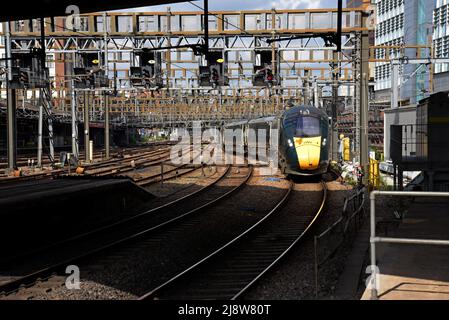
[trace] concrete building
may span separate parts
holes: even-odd
[[[433,23],[434,28],[433,37],[434,54],[436,58],[449,58],[449,0],[436,0],[436,7],[434,12]],[[449,64],[435,64],[434,88],[434,92],[449,91]]]
[[[431,44],[433,13],[435,6],[435,2],[426,0],[377,0],[377,26],[375,38],[375,46],[425,46]],[[401,68],[401,82],[400,99],[404,101],[408,105],[414,105],[429,94],[429,71],[428,67],[421,67],[411,64]],[[391,68],[389,63],[382,62],[375,65],[376,95],[378,100],[388,101],[390,99],[391,79]],[[426,57],[430,56],[430,48],[426,49],[406,48],[403,52],[395,47],[389,50],[390,57],[403,56],[411,58],[415,58],[419,56]],[[379,51],[380,55],[385,54]]]

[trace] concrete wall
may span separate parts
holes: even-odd
[[[375,100],[378,101],[391,101],[391,90],[389,89],[385,89],[387,90],[383,90],[375,91]]]
[[[416,107],[403,107],[405,108],[391,109],[384,110],[384,150],[385,160],[391,160],[390,155],[390,125],[407,125],[416,124]]]
[[[449,72],[444,72],[446,73],[442,73],[436,74],[434,76],[434,91],[435,93],[440,92],[449,91]]]

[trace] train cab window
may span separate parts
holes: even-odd
[[[318,118],[310,117],[299,117],[297,121],[296,132],[296,136],[301,137],[315,137],[320,136],[320,123]]]

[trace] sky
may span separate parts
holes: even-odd
[[[337,0],[209,0],[209,10],[248,10],[269,9],[273,8],[280,9],[302,9],[325,8],[332,8],[337,7]],[[183,3],[170,4],[171,11],[196,11],[200,10],[188,2]],[[139,8],[142,11],[166,11],[167,5],[162,5],[160,6],[154,6]],[[203,1],[194,1],[194,3],[201,7],[203,6]],[[136,11],[136,9],[131,9],[128,11]]]

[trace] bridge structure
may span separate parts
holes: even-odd
[[[354,143],[354,158],[360,158],[360,146],[364,135],[369,131],[369,140],[381,142],[381,132],[377,129],[372,132],[364,119],[369,117],[368,106],[368,88],[374,75],[370,63],[390,61],[390,57],[399,57],[406,47],[370,46],[369,38],[374,29],[373,11],[366,7],[343,9],[342,26],[342,51],[338,52],[337,47],[328,38],[337,31],[338,9],[227,11],[209,12],[209,51],[219,55],[227,82],[218,86],[205,86],[200,83],[200,67],[205,64],[205,58],[194,49],[205,42],[204,11],[190,12],[125,12],[90,13],[72,16],[37,19],[11,21],[8,28],[12,53],[24,53],[33,48],[41,48],[44,42],[51,81],[51,117],[55,122],[78,123],[103,127],[105,122],[115,126],[164,128],[184,126],[191,121],[202,120],[206,126],[216,126],[222,123],[276,114],[291,104],[312,103],[326,110],[335,123],[336,130],[349,136]],[[81,64],[85,56],[96,57],[108,80],[102,87],[78,89],[74,87],[75,69]],[[141,62],[141,52],[154,52],[162,84],[155,88],[135,86],[132,80],[132,69]],[[17,117],[39,119],[40,93],[39,89],[17,89]],[[270,85],[254,83],[256,65],[269,65],[278,81]],[[0,34],[0,52],[7,32],[6,23],[2,23]],[[337,114],[343,115],[344,125],[337,124]],[[1,97],[6,99],[6,90],[1,87]],[[374,110],[375,119],[379,118],[379,110]],[[41,25],[46,37],[42,38]],[[0,107],[0,112],[5,112],[5,108]]]
[[[362,22],[364,13],[359,9],[345,9],[343,15],[343,52],[337,53],[335,47],[320,37],[335,31],[337,23],[337,9],[297,10],[278,10],[211,12],[209,19],[209,47],[211,51],[222,53],[229,85],[216,88],[198,86],[199,68],[204,58],[196,55],[188,46],[204,43],[203,12],[120,12],[85,14],[79,16],[77,31],[67,28],[69,17],[45,18],[45,44],[52,85],[53,112],[61,121],[70,120],[72,104],[76,104],[76,113],[81,122],[85,103],[90,107],[90,121],[104,121],[104,106],[109,105],[113,123],[156,124],[162,125],[200,119],[209,120],[231,120],[272,114],[284,108],[289,103],[303,103],[312,100],[314,95],[320,98],[332,95],[332,86],[338,82],[340,96],[347,99],[348,105],[353,106],[352,98],[357,77],[357,63],[360,59],[360,34],[368,29]],[[77,91],[76,99],[72,99],[73,69],[79,64],[80,54],[98,54],[103,69],[107,70],[109,82],[107,87]],[[151,49],[161,54],[161,71],[163,87],[155,89],[134,87],[130,80],[130,68],[137,63],[139,51]],[[10,22],[12,52],[26,52],[33,48],[41,48],[39,19]],[[253,85],[254,67],[261,59],[260,52],[280,78],[277,84],[270,87]],[[23,89],[18,92],[18,108],[25,116],[34,116],[33,108],[26,108],[39,102],[39,90]],[[267,39],[288,39],[268,44]],[[112,90],[115,94],[103,94]]]

